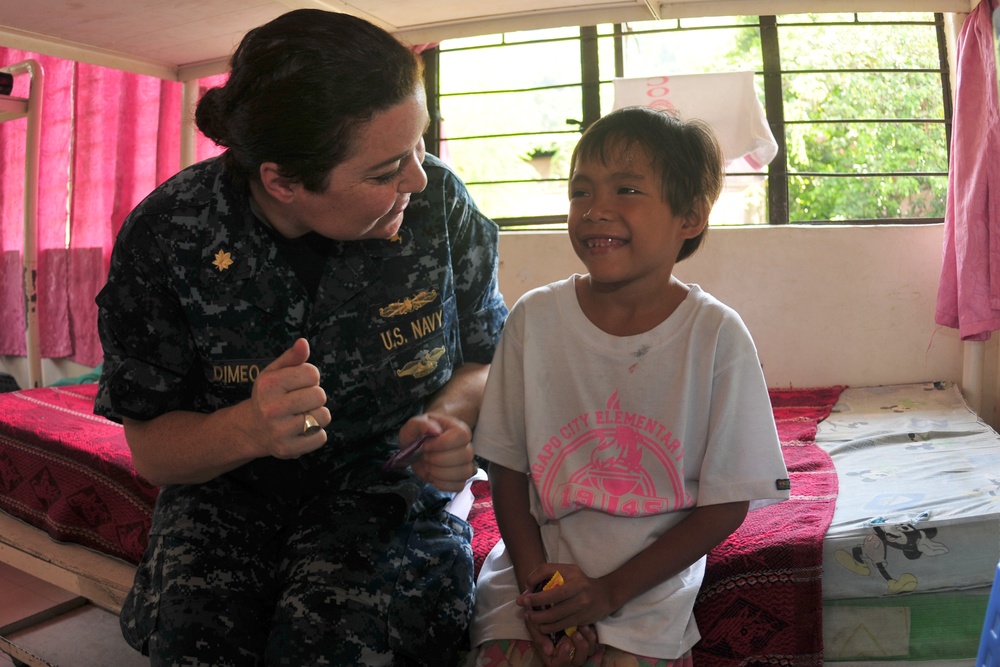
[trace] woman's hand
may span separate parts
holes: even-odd
[[[306,339],[298,339],[280,356],[262,370],[254,383],[249,406],[251,418],[250,423],[244,425],[262,450],[262,455],[285,459],[297,458],[322,446],[327,438],[324,428],[331,422],[331,415],[326,406],[326,393],[320,385],[320,374],[316,366],[308,363],[310,348]],[[308,434],[304,433],[307,414],[312,416],[321,428]]]
[[[422,445],[422,456],[412,463],[412,469],[419,478],[434,485],[443,491],[456,492],[463,489],[468,479],[477,472],[471,443],[472,429],[477,421],[489,365],[468,362],[453,370],[449,381],[427,401],[424,414],[412,418],[404,424],[399,433],[399,443],[404,447],[424,435],[431,436]]]
[[[279,357],[260,372],[253,386],[251,398],[211,413],[176,410],[145,421],[123,418],[125,434],[137,472],[153,485],[203,483],[260,457],[295,458],[323,446],[327,436],[323,429],[303,435],[307,412],[323,428],[331,422],[330,411],[325,407],[326,395],[319,383],[319,370],[308,362],[309,346],[305,339],[299,339]]]
[[[408,420],[400,430],[399,439],[402,447],[424,436],[429,436],[424,442],[419,456],[411,465],[414,472],[423,481],[433,484],[442,491],[457,492],[463,489],[467,480],[476,473],[477,467],[475,463],[471,441],[472,430],[463,420],[440,413],[418,415]]]

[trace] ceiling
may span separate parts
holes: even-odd
[[[449,38],[536,28],[696,16],[798,13],[805,11],[914,11],[968,12],[979,0],[812,0],[808,4],[799,0],[497,0],[21,0],[0,0],[0,45],[171,79],[187,80],[225,71],[226,61],[245,32],[289,10],[308,7],[351,13],[379,24],[410,44],[424,43]]]

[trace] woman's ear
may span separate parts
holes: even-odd
[[[294,199],[296,182],[281,174],[278,165],[273,162],[265,162],[260,165],[260,178],[262,187],[269,196],[282,203],[289,203]]]

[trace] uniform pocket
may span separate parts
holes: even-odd
[[[430,516],[418,516],[412,523],[405,544],[403,566],[390,603],[388,618],[389,642],[393,651],[427,665],[456,664],[460,650],[467,648],[467,629],[472,615],[474,599],[473,556],[471,546],[472,530],[466,522],[440,509]]]
[[[396,324],[393,334],[381,334],[380,340],[385,352],[381,360],[367,368],[368,389],[378,405],[381,414],[389,414],[401,406],[419,402],[441,387],[450,379],[455,366],[460,364],[458,326],[454,297],[443,303],[440,308]]]

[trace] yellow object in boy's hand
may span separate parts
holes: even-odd
[[[535,587],[534,592],[546,591],[564,584],[564,580],[560,572],[556,571],[548,581]],[[563,636],[572,636],[577,630],[577,626],[573,626],[563,630],[561,630],[554,633],[550,633],[550,637],[555,645]],[[536,608],[537,611],[542,608]]]

